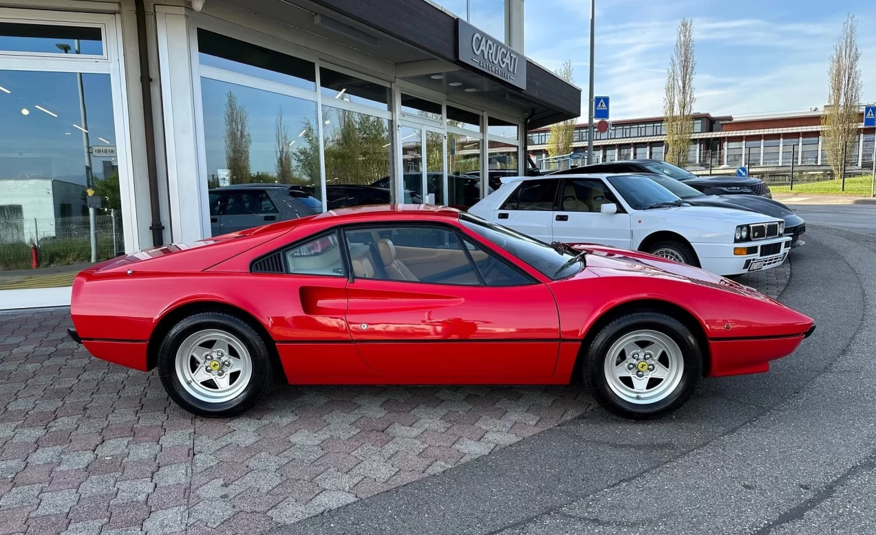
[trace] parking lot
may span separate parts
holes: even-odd
[[[497,451],[596,409],[580,386],[499,388],[481,387],[279,387],[247,416],[221,420],[196,419],[170,402],[155,371],[143,374],[95,359],[65,334],[70,322],[68,308],[2,314],[0,327],[0,533],[116,533],[145,531],[149,533],[262,533],[439,473]],[[740,278],[741,282],[777,297],[790,280],[791,265]]]
[[[794,250],[786,266],[737,279],[814,316],[820,329],[795,355],[776,363],[768,374],[706,381],[689,405],[671,418],[649,423],[624,422],[606,414],[578,387],[278,387],[251,412],[233,419],[200,419],[181,410],[168,399],[155,371],[145,374],[93,359],[65,334],[70,322],[67,308],[2,314],[0,338],[0,533],[364,533],[397,533],[414,524],[424,533],[568,533],[596,521],[605,533],[660,532],[659,516],[639,515],[633,523],[615,522],[613,511],[626,508],[629,493],[661,496],[650,508],[668,506],[678,521],[671,533],[735,532],[796,533],[821,525],[810,517],[821,513],[827,532],[840,521],[826,512],[843,507],[844,522],[865,522],[872,467],[867,405],[849,410],[846,397],[863,380],[860,348],[872,334],[868,264],[876,254],[867,206],[802,206],[797,210],[813,223],[804,246]],[[684,506],[715,493],[703,506],[714,518]],[[790,474],[785,467],[792,460],[807,470]],[[729,514],[737,524],[715,524]]]

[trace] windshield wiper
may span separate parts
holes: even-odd
[[[557,270],[552,278],[556,278],[560,273],[573,264],[577,262],[581,262],[583,268],[586,268],[586,262],[585,258],[587,253],[584,251],[580,251],[572,258],[566,262]]]
[[[658,202],[651,205],[644,209],[651,209],[667,207],[672,207],[683,206],[687,204],[681,199],[673,201],[668,201]]]
[[[576,255],[580,252],[573,247],[565,243],[560,242],[556,241],[550,244],[552,248],[556,251],[561,255],[567,252]]]

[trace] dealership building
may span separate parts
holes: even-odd
[[[274,200],[255,189],[245,194],[246,184],[286,184],[315,212],[366,202],[432,202],[466,207],[489,191],[486,173],[522,173],[526,155],[526,132],[580,115],[581,91],[525,57],[523,47],[523,0],[498,1],[491,19],[504,20],[504,27],[486,31],[438,4],[421,0],[210,0],[178,1],[0,0],[0,227],[0,309],[68,304],[73,275],[92,261],[161,244],[190,242],[212,236],[221,217],[236,209],[272,213]]]
[[[694,113],[691,141],[686,167],[693,171],[732,172],[740,166],[745,166],[754,174],[787,174],[793,165],[802,172],[829,172],[823,141],[821,121],[823,110],[812,109],[807,111],[775,114],[724,116],[713,116],[707,113]],[[634,159],[663,159],[666,139],[663,117],[614,120],[605,132],[594,132],[594,162],[620,161]],[[572,153],[566,158],[548,159],[549,128],[538,128],[529,132],[527,138],[529,153],[543,168],[565,165],[584,165],[588,142],[588,124],[577,124],[573,134]],[[846,154],[847,169],[872,169],[874,154],[874,128],[863,128],[863,108],[857,134],[847,147]]]

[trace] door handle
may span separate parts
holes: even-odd
[[[210,221],[212,222],[210,223],[216,223],[218,222],[218,218],[216,217],[211,217]]]
[[[556,215],[555,220],[558,221],[568,221],[568,215],[559,214],[561,215]]]
[[[497,217],[499,219],[507,219],[509,218],[509,214],[507,213],[499,213]]]
[[[264,216],[264,220],[267,221],[274,221],[276,220],[276,216],[270,215],[266,216]]]

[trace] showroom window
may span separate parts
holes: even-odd
[[[481,126],[483,115],[449,105],[447,105],[447,161],[446,166],[447,172],[448,194],[447,205],[459,209],[466,210],[476,203],[481,199],[481,182],[480,178],[482,141]],[[491,187],[486,194],[493,192]]]
[[[0,271],[27,269],[33,274],[11,286],[0,277],[0,290],[67,287],[85,263],[110,259],[140,245],[136,238],[131,189],[132,185],[125,132],[127,127],[123,101],[123,86],[117,76],[122,64],[115,46],[116,20],[111,16],[0,9],[0,49],[4,54],[0,77],[0,197]],[[69,304],[69,289],[57,304]],[[40,269],[52,267],[52,276],[44,276]],[[27,20],[15,21],[16,16],[28,16]],[[95,216],[92,224],[89,205]]]

